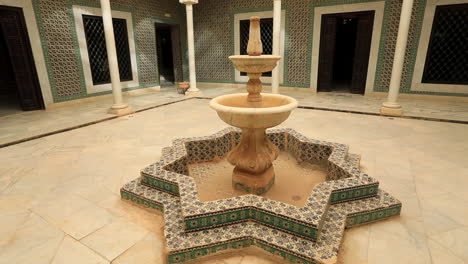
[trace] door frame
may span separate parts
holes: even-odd
[[[14,13],[17,18],[15,24],[18,30],[18,38],[22,43],[22,48],[18,48],[16,49],[22,53],[19,60],[11,59],[12,63],[13,71],[15,75],[17,92],[19,95],[19,105],[23,111],[40,110],[45,109],[44,101],[33,54],[31,42],[30,40],[26,23],[26,19],[22,8],[18,7],[5,6],[1,5],[0,10]],[[15,64],[24,65],[21,72],[29,77],[24,79],[27,83],[19,81],[18,72],[18,68],[15,68]],[[23,98],[24,93],[32,95],[31,97]],[[7,49],[11,51],[13,48],[8,46],[8,41],[6,41]],[[10,53],[9,56],[15,56]],[[31,104],[26,102],[31,101]]]
[[[385,1],[378,1],[372,2],[350,4],[314,7],[314,14],[311,59],[311,69],[310,76],[311,74],[310,88],[312,93],[317,93],[318,69],[319,64],[320,47],[321,25],[322,15],[326,14],[343,13],[366,11],[374,11],[374,23],[373,27],[368,67],[365,90],[365,96],[373,92],[375,76],[377,67],[377,63],[379,52],[378,53],[381,40],[381,34],[383,22],[383,18],[385,5]]]
[[[157,55],[157,26],[160,25],[168,26],[171,30],[171,38],[173,62],[174,81],[174,85],[175,84],[180,81],[177,80],[179,76],[177,76],[176,69],[176,63],[180,68],[180,78],[179,78],[183,83],[184,79],[183,59],[182,44],[182,34],[181,25],[178,23],[162,22],[158,21],[154,21],[154,36],[156,47],[156,64],[158,65],[158,61],[159,59]],[[174,28],[177,28],[179,40],[179,43],[177,47],[178,52],[179,56],[179,61],[176,61],[176,56],[174,56],[174,47],[175,49],[173,38],[172,40],[173,32]],[[158,82],[160,82],[160,70],[158,66],[158,69]]]
[[[37,74],[38,75],[39,83],[43,101],[45,108],[54,103],[54,101],[51,88],[49,72],[47,67],[45,58],[44,53],[44,49],[45,43],[42,43],[42,39],[40,35],[37,21],[35,11],[33,7],[32,1],[22,0],[1,0],[0,3],[1,6],[22,8],[25,19],[26,26],[27,32],[29,38]]]

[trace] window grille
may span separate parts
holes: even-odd
[[[436,9],[425,64],[422,81],[424,83],[449,84],[468,84],[468,4],[459,4],[455,5],[451,5],[437,6]]]
[[[267,55],[271,55],[273,50],[273,18],[264,18],[260,20],[261,30],[261,37],[263,49],[263,54]],[[249,37],[250,20],[240,20],[240,55],[247,55],[247,48]],[[272,77],[272,72],[266,72],[261,75],[267,77]],[[245,76],[248,75],[244,72],[241,72],[241,76]]]
[[[95,85],[110,83],[110,74],[105,39],[103,22],[102,17],[97,16],[83,15],[83,20],[89,58],[93,83]],[[126,20],[122,19],[113,18],[114,35],[115,39],[118,64],[119,68],[120,81],[129,81],[133,79],[129,47]]]

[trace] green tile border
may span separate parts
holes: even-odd
[[[317,262],[297,256],[297,254],[281,249],[264,241],[250,237],[246,237],[228,241],[181,251],[169,252],[167,259],[170,264],[180,263],[192,260],[212,254],[231,249],[237,249],[252,246],[256,246],[266,251],[275,255],[280,256],[284,259],[293,263],[314,264],[318,264]],[[400,205],[379,209],[372,211],[348,215],[344,227],[349,228],[388,218],[399,215],[401,211],[402,205]],[[133,193],[121,190],[122,199],[131,201],[145,207],[164,211],[164,205],[159,203],[145,199],[140,196]]]
[[[343,190],[333,191],[330,197],[329,203],[334,204],[349,201],[359,199],[370,197],[377,195],[379,187],[379,186],[378,182],[377,184],[367,185],[354,188],[347,190]]]
[[[152,177],[146,174],[142,173],[141,174],[141,183],[146,186],[154,188],[164,192],[168,192],[169,193],[176,196],[180,196],[178,184],[174,183],[171,183],[167,181],[164,181],[158,178]]]
[[[125,191],[121,189],[120,192],[122,199],[131,201],[141,205],[145,207],[159,210],[163,212],[164,212],[164,208],[163,204],[158,203],[150,200],[145,199],[138,195],[128,192]]]
[[[366,212],[353,215],[348,215],[348,216],[346,220],[346,228],[348,228],[380,220],[388,218],[394,216],[400,215],[402,207],[401,203],[400,205],[381,209],[369,212]]]
[[[311,264],[318,264],[317,262],[300,257],[295,254],[279,248],[268,243],[254,238],[249,237],[249,238],[230,240],[222,243],[218,243],[210,246],[198,248],[193,249],[175,253],[170,253],[167,258],[169,264],[174,264],[194,260],[201,257],[227,250],[232,249],[246,248],[247,247],[254,246],[266,251],[274,255],[279,256],[288,261],[292,263]]]
[[[282,231],[294,234],[308,240],[316,241],[323,225],[323,218],[327,215],[329,206],[333,204],[361,199],[376,196],[379,189],[379,182],[348,188],[344,187],[334,190],[326,200],[327,204],[324,208],[324,211],[319,222],[315,225],[281,215],[249,205],[242,208],[237,208],[229,210],[219,211],[209,213],[183,217],[184,223],[184,230],[187,232],[194,232],[237,223],[251,221],[259,223],[276,229]],[[154,175],[147,174],[141,171],[141,184],[172,194],[180,198],[179,187],[178,183],[169,181]],[[202,139],[204,140],[194,140],[182,143],[187,148],[187,143],[204,144],[210,144],[210,140]],[[295,139],[299,144],[300,140],[293,135],[293,137],[284,135],[282,141]],[[184,158],[179,158],[163,166],[167,171],[167,167]],[[281,132],[284,134],[291,135],[289,132]],[[231,137],[238,134],[231,133]]]
[[[189,250],[182,252],[170,254],[167,256],[168,263],[172,264],[184,262],[196,259],[207,255],[212,254],[230,249],[236,249],[248,247],[252,245],[253,243],[251,238],[246,238],[242,239],[237,239],[228,241],[205,247]]]
[[[297,221],[276,215],[274,213],[268,212],[250,206],[243,209],[217,213],[206,216],[199,216],[188,219],[184,217],[185,228],[186,232],[195,232],[222,226],[251,221],[285,232],[293,234],[309,240],[315,241],[317,240],[319,231],[317,227],[309,226]]]
[[[251,219],[252,211],[251,207],[248,207],[238,210],[216,213],[218,214],[212,214],[208,216],[204,216],[187,219],[184,219],[185,228],[186,232],[191,232],[208,229],[218,226],[228,225],[236,223],[245,222]]]

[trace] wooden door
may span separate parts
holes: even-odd
[[[334,15],[323,15],[321,23],[321,30],[319,54],[319,67],[318,72],[317,91],[331,91],[333,87],[332,88],[333,72],[333,68],[335,52],[336,35],[337,27],[337,17]]]
[[[372,34],[374,17],[374,11],[369,12],[364,12],[358,15],[355,50],[354,53],[354,59],[352,77],[350,92],[358,94],[365,94],[365,89],[367,77],[368,66],[370,51]]]
[[[172,50],[173,58],[174,72],[174,76],[175,82],[181,82],[184,80],[183,73],[181,46],[181,44],[180,25],[176,24],[173,25],[171,25],[171,30]]]
[[[35,67],[31,48],[28,36],[23,13],[21,8],[17,8],[0,6],[0,24],[11,61],[11,63],[15,77],[21,108],[24,110],[35,110],[44,108],[41,92]]]
[[[15,76],[12,68],[9,53],[5,42],[3,36],[3,31],[0,26],[0,96],[9,96],[16,95],[17,92]]]

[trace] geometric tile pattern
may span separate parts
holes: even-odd
[[[196,33],[197,76],[200,80],[207,81],[229,82],[233,81],[233,68],[227,57],[234,54],[233,35],[233,17],[235,13],[241,13],[265,10],[272,10],[272,1],[264,0],[251,1],[247,0],[226,1],[206,0],[197,5],[194,10],[194,26]],[[310,61],[312,37],[311,32],[312,25],[310,8],[315,6],[334,5],[368,2],[373,0],[315,0],[311,1],[297,0],[283,1],[283,7],[286,11],[286,27],[284,81],[284,86],[310,87]],[[377,69],[374,87],[374,91],[387,91],[389,86],[401,9],[401,1],[395,0],[387,0],[385,4],[384,17]],[[418,44],[421,27],[422,17],[425,7],[425,0],[415,0],[414,2],[402,79],[401,92],[409,92],[416,51]],[[212,39],[218,40],[213,44]]]
[[[55,102],[74,99],[89,96],[86,92],[80,56],[76,39],[74,20],[72,10],[72,5],[77,5],[95,7],[100,7],[99,0],[33,0],[35,10],[44,51],[45,58]],[[157,68],[156,49],[153,19],[159,18],[171,20],[183,25],[185,15],[184,6],[177,1],[169,0],[160,0],[156,1],[140,0],[129,1],[123,0],[111,0],[112,9],[124,11],[132,13],[139,77],[140,87],[150,86],[160,82],[157,78],[158,72]],[[165,16],[170,13],[170,18]]]
[[[346,145],[310,139],[291,129],[274,129],[267,132],[269,139],[282,151],[287,151],[299,161],[326,163],[328,171],[327,181],[319,184],[312,190],[305,206],[299,207],[251,194],[213,201],[205,202],[199,200],[195,181],[188,174],[188,164],[210,161],[225,156],[240,140],[240,129],[228,128],[210,136],[179,139],[174,140],[172,146],[163,149],[161,160],[142,170],[141,177],[125,185],[121,190],[122,197],[142,205],[164,211],[165,217],[165,231],[169,252],[168,263],[178,263],[214,253],[221,250],[251,246],[255,246],[280,255],[293,262],[304,263],[321,263],[326,260],[333,262],[336,258],[344,228],[363,224],[398,215],[401,209],[401,202],[378,188],[378,182],[359,170],[359,156],[350,154]]]

